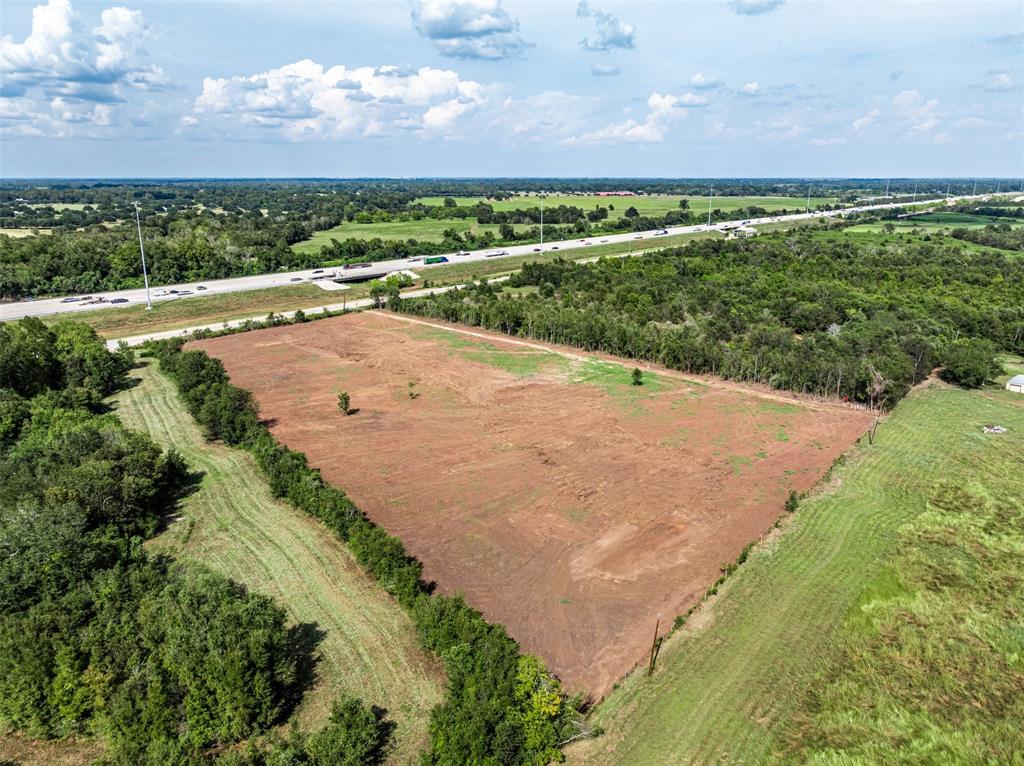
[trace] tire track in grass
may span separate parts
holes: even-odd
[[[244,451],[206,442],[169,381],[151,364],[135,372],[141,383],[114,396],[117,413],[127,425],[149,433],[160,446],[178,448],[192,469],[204,473],[198,490],[181,501],[180,516],[149,544],[181,558],[199,561],[256,590],[274,597],[296,622],[316,623],[325,634],[318,648],[317,682],[305,695],[295,715],[303,728],[316,728],[326,721],[332,700],[345,690],[387,710],[397,725],[392,763],[415,763],[426,742],[430,711],[443,697],[443,677],[436,659],[419,649],[410,617],[360,567],[346,547],[316,520],[273,498],[254,459]]]
[[[577,764],[742,764],[771,762],[777,734],[796,710],[851,607],[891,553],[896,529],[922,512],[939,483],[962,480],[1007,481],[996,462],[1010,443],[975,442],[982,422],[998,422],[1024,433],[1024,416],[1003,403],[987,403],[984,395],[937,385],[913,393],[880,425],[874,445],[855,447],[848,463],[835,472],[835,483],[803,502],[800,511],[770,540],[762,544],[705,608],[705,626],[687,628],[664,645],[653,680],[635,672],[596,710],[595,718],[609,732],[602,738],[569,749],[570,762]]]

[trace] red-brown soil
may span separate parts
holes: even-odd
[[[490,620],[502,623],[525,650],[539,655],[570,689],[601,696],[638,662],[645,662],[658,613],[665,631],[676,615],[685,612],[747,543],[764,533],[781,513],[788,491],[811,488],[838,455],[870,426],[869,412],[660,370],[646,373],[644,386],[629,385],[630,361],[620,365],[537,344],[374,312],[223,337],[191,344],[221,359],[235,384],[251,391],[280,441],[306,454],[327,480],[343,488],[372,520],[400,538],[444,593],[460,592]],[[347,390],[358,413],[346,417],[337,407],[336,395]]]

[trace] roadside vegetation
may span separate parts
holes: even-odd
[[[997,253],[966,255],[955,240],[868,245],[832,232],[804,228],[788,234],[737,241],[707,240],[633,259],[603,259],[590,265],[558,260],[526,265],[506,283],[511,287],[535,287],[535,292],[503,296],[501,285],[479,284],[461,290],[393,303],[396,310],[658,363],[692,373],[703,373],[826,397],[841,398],[887,408],[941,364],[951,382],[979,385],[994,374],[996,351],[1024,352],[1024,263]]]
[[[261,319],[268,315],[297,310],[318,310],[326,305],[337,308],[351,301],[372,297],[373,288],[381,282],[355,283],[346,291],[327,291],[308,283],[232,293],[206,295],[155,302],[152,310],[147,310],[143,304],[100,309],[75,314],[75,320],[92,326],[101,336],[115,339],[134,335],[244,319]],[[464,263],[454,262],[417,271],[419,278],[402,287],[407,290],[460,284],[473,279],[496,277],[511,274],[525,263],[550,260],[560,257],[558,252],[544,252],[530,255]],[[567,257],[581,259],[645,252],[656,247],[684,244],[695,239],[720,238],[720,233],[702,233],[670,236],[648,241],[601,245],[566,252]],[[60,321],[57,317],[44,317],[43,321],[49,323]]]
[[[862,441],[822,488],[808,497],[778,531],[755,548],[714,597],[662,646],[654,678],[634,673],[596,709],[594,719],[608,734],[569,750],[570,762],[587,764],[760,763],[779,761],[798,763],[1011,763],[1024,746],[1019,728],[1024,681],[1014,627],[1020,623],[1021,583],[1015,569],[1021,553],[1019,455],[1024,445],[1024,410],[1010,393],[994,388],[972,392],[933,382],[902,401],[879,426],[873,446]],[[1000,423],[1008,433],[988,436],[982,428]]]
[[[179,560],[199,562],[257,592],[272,597],[286,609],[291,624],[300,625],[319,638],[316,647],[316,677],[292,717],[305,729],[317,729],[327,722],[334,701],[347,695],[362,697],[385,710],[395,726],[388,761],[411,764],[427,743],[430,711],[442,699],[443,677],[436,661],[419,646],[410,616],[363,571],[348,549],[319,522],[274,496],[251,455],[205,439],[182,403],[172,382],[150,361],[131,370],[135,385],[114,394],[115,412],[127,426],[148,434],[158,445],[181,454],[198,481],[179,504],[169,524],[147,544],[152,552],[168,553]]]
[[[205,763],[220,749],[265,733],[289,715],[312,680],[314,641],[302,625],[289,625],[284,608],[211,569],[149,552],[140,543],[154,534],[195,479],[179,451],[161,449],[149,436],[127,428],[105,408],[102,398],[124,387],[134,358],[126,349],[112,354],[89,327],[68,320],[49,329],[36,319],[0,326],[0,521],[0,725],[34,738],[95,737],[104,744],[110,764]],[[291,750],[304,759],[321,746],[361,764],[379,761],[388,746],[391,724],[352,696],[337,700],[337,712],[318,733],[269,743],[270,752]]]

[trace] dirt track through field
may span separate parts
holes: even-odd
[[[346,489],[368,516],[402,540],[443,592],[461,592],[490,619],[504,624],[526,650],[540,655],[570,688],[603,696],[615,681],[644,659],[659,612],[664,629],[693,603],[745,545],[772,526],[790,489],[805,490],[871,424],[868,412],[649,369],[643,386],[629,385],[632,365],[481,332],[425,323],[374,312],[196,342],[224,362],[234,383],[252,391],[279,439],[305,454],[327,479]],[[358,413],[347,417],[337,410],[336,394],[347,390]]]

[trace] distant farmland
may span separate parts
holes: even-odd
[[[545,207],[574,206],[587,211],[599,206],[614,208],[610,217],[617,217],[631,206],[644,216],[660,216],[671,210],[678,210],[680,201],[684,197],[671,195],[615,196],[588,195],[548,195],[544,201]],[[807,197],[735,196],[716,196],[712,199],[712,207],[726,212],[753,205],[772,210],[783,209],[805,209]],[[539,207],[540,201],[536,195],[522,195],[503,200],[483,199],[472,197],[454,197],[459,206],[471,206],[484,201],[498,211],[524,209]],[[690,209],[696,212],[708,210],[708,196],[686,196],[689,202]],[[428,205],[442,205],[444,197],[420,197],[413,202]],[[835,203],[835,198],[811,197],[811,206]]]
[[[251,391],[280,441],[306,454],[327,479],[343,487],[371,519],[402,539],[443,592],[461,591],[489,619],[504,624],[527,651],[539,654],[570,688],[602,696],[645,654],[659,612],[666,630],[675,615],[686,611],[746,544],[766,531],[782,510],[788,491],[809,489],[831,463],[870,423],[869,412],[662,371],[648,371],[641,386],[630,385],[630,368],[614,361],[378,313],[366,313],[196,342],[196,346],[221,359],[235,384]],[[347,390],[358,413],[350,418],[337,411],[336,394]]]
[[[444,230],[453,229],[461,234],[471,231],[477,235],[489,230],[497,237],[499,228],[498,224],[480,224],[474,219],[429,219],[360,224],[356,223],[345,223],[327,230],[317,232],[309,239],[292,245],[293,250],[300,252],[317,252],[332,239],[342,240],[351,239],[416,240],[430,242],[441,242]],[[652,217],[661,216],[671,210],[678,210],[681,197],[664,195],[628,197],[603,197],[595,195],[551,195],[545,199],[545,208],[561,205],[573,206],[589,211],[598,206],[614,206],[609,218],[617,219],[630,207],[635,207],[640,215]],[[787,209],[791,211],[804,209],[807,202],[806,197],[749,197],[715,196],[711,207],[727,212],[754,205],[773,211]],[[481,201],[487,202],[497,211],[539,207],[539,199],[529,194],[508,200],[483,200],[472,197],[455,197],[457,204],[464,206],[474,205]],[[690,209],[698,216],[707,211],[708,197],[689,197]],[[442,205],[444,197],[423,197],[414,201],[429,205]],[[811,197],[810,206],[835,203],[834,198]],[[516,226],[517,230],[526,227],[521,224]]]
[[[331,240],[358,239],[366,240],[376,238],[387,240],[402,240],[413,239],[430,242],[439,242],[444,239],[443,231],[453,229],[461,234],[471,231],[479,235],[490,230],[497,237],[499,228],[497,224],[481,225],[474,219],[461,219],[445,220],[423,219],[405,221],[364,224],[348,223],[315,233],[312,238],[292,245],[293,249],[298,252],[318,252],[322,246],[329,244]]]

